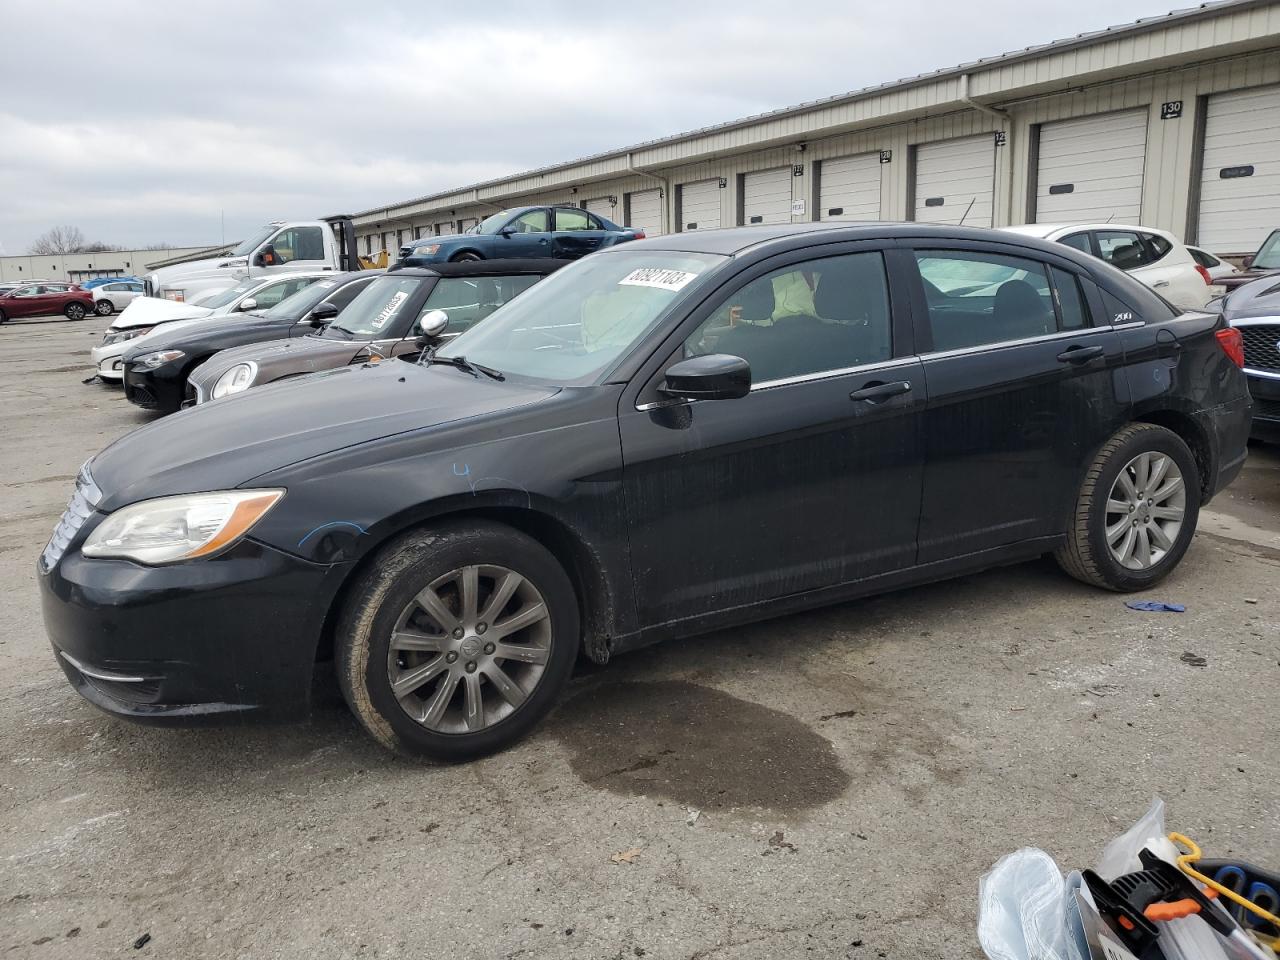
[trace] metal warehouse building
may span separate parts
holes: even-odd
[[[1251,252],[1280,221],[1280,3],[1226,0],[707,128],[363,212],[355,219],[362,252],[394,251],[413,238],[459,232],[498,209],[525,204],[572,203],[653,235],[742,224],[879,219],[990,226],[1035,222],[1132,221],[1167,230],[1225,256]]]

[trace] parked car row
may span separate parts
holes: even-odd
[[[38,563],[45,621],[56,657],[72,686],[104,711],[144,722],[179,723],[305,711],[316,661],[332,659],[349,708],[377,741],[404,754],[456,761],[500,749],[532,729],[556,703],[580,654],[598,663],[645,644],[1052,553],[1070,576],[1112,591],[1149,590],[1178,565],[1195,530],[1199,508],[1235,477],[1245,460],[1250,410],[1241,333],[1216,312],[1180,310],[1091,249],[1007,231],[910,224],[809,224],[687,233],[611,245],[538,280],[551,261],[504,273],[495,261],[404,267],[373,277],[327,274],[264,315],[170,322],[177,339],[130,348],[125,378],[205,350],[197,325],[297,335],[235,347],[227,364],[216,354],[189,374],[199,403],[123,437],[83,465],[69,505]],[[344,307],[330,299],[362,283]],[[457,317],[463,333],[440,344]]]

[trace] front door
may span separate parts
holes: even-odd
[[[332,266],[326,258],[324,239],[324,228],[317,226],[287,226],[269,240],[270,250],[265,253],[271,259],[271,263],[255,264],[255,268],[260,267],[270,272],[283,272],[303,270],[317,270]]]
[[[546,258],[551,256],[552,239],[548,211],[544,208],[537,208],[527,211],[510,221],[504,229],[504,234],[494,239],[499,241],[494,257],[509,258]]]
[[[749,269],[731,293],[696,311],[682,330],[683,344],[666,359],[641,390],[624,394],[619,418],[638,613],[641,627],[674,622],[900,569],[914,563],[922,468],[919,425],[926,394],[919,361],[901,336],[896,350],[884,251],[856,243],[818,260],[791,253]],[[684,356],[723,352],[748,359],[754,386],[744,399],[672,403],[656,391],[664,369]]]
[[[42,288],[39,284],[16,288],[11,296],[5,299],[4,310],[9,317],[31,316],[40,313],[42,304],[46,302],[42,297]]]
[[[1027,257],[1025,248],[952,241],[934,247],[921,240],[912,255],[918,267],[916,315],[929,317],[922,352],[929,399],[923,422],[925,468],[920,531],[921,564],[1053,535],[1063,530],[1078,490],[1082,467],[1097,448],[1128,419],[1119,336],[1104,322],[1094,286],[1076,265],[1046,254],[1044,261]]]

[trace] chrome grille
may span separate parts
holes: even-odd
[[[46,573],[55,566],[76,534],[90,516],[101,499],[101,492],[93,481],[86,463],[79,472],[76,478],[75,490],[54,531],[52,536],[41,556],[41,567]]]
[[[1241,323],[1236,327],[1242,335],[1246,362],[1246,367],[1259,370],[1280,371],[1280,323],[1251,324]]]

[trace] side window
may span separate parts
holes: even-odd
[[[794,264],[757,278],[727,297],[705,322],[685,341],[686,356],[721,353],[742,357],[751,365],[753,384],[793,377],[838,370],[889,359],[892,355],[891,325],[887,282],[883,257],[878,251],[840,256]]]
[[[1059,330],[1067,330],[1080,329],[1089,325],[1089,315],[1079,282],[1075,275],[1057,267],[1050,267],[1057,309]]]
[[[272,307],[288,296],[309,285],[311,278],[299,278],[266,286],[256,292],[253,296],[257,303],[257,309]]]
[[[126,285],[129,292],[138,293],[143,293],[145,289],[142,283],[130,283]]]
[[[980,251],[917,250],[915,254],[927,300],[934,350],[950,350],[1042,336],[1057,331],[1055,304],[1044,264],[1033,260]]]
[[[274,236],[271,242],[280,263],[286,263],[296,260],[324,260],[324,252],[322,232],[320,227],[297,227],[284,230]]]
[[[420,315],[434,309],[444,310],[449,316],[448,334],[460,333],[491,314],[508,301],[541,279],[535,275],[499,277],[445,278],[439,281],[423,305]]]
[[[1141,239],[1137,233],[1126,231],[1098,231],[1096,235],[1101,259],[1123,270],[1135,269],[1152,261],[1151,256],[1144,247]]]
[[[512,228],[519,233],[543,233],[548,232],[548,218],[546,210],[540,209],[526,212],[508,224],[508,228]]]
[[[41,288],[37,286],[29,286],[16,288],[12,295],[15,297],[31,297],[39,294]]]
[[[1072,234],[1062,238],[1059,242],[1088,254],[1092,255],[1093,252],[1088,233],[1082,233]]]
[[[50,284],[43,287],[41,292],[48,293],[65,293],[69,291],[69,286],[65,284]]]
[[[586,212],[581,210],[566,208],[556,208],[555,213],[555,231],[580,231],[598,229],[592,226]]]
[[[602,220],[594,214],[588,213],[587,215],[590,226],[589,229],[596,230],[605,230],[606,228]]]
[[[1161,259],[1172,250],[1172,244],[1163,237],[1155,234],[1143,234],[1142,237],[1147,243],[1153,255],[1152,262]]]

